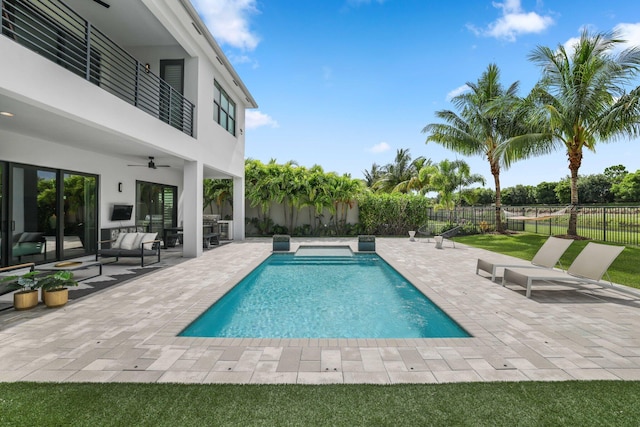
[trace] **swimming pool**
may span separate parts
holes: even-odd
[[[181,332],[179,336],[200,337],[283,338],[402,338],[469,337],[468,333],[376,254],[356,254],[333,256],[325,256],[324,251],[315,249],[305,253],[314,255],[273,254],[191,324]]]

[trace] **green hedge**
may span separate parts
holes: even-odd
[[[416,230],[422,225],[426,224],[428,220],[428,209],[431,203],[423,196],[403,194],[399,193],[383,194],[365,193],[358,196],[359,222],[362,234],[385,235],[406,235],[409,230]]]

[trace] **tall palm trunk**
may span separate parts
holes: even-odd
[[[496,199],[495,202],[495,226],[497,232],[503,232],[504,230],[503,225],[501,219],[501,197],[500,174],[500,168],[498,162],[491,162],[491,172],[494,178],[495,192]]]
[[[581,150],[572,150],[568,152],[569,159],[570,179],[571,195],[570,199],[571,205],[570,215],[567,233],[570,236],[578,236],[577,231],[577,207],[579,199],[578,196],[578,171],[581,165],[583,155]]]

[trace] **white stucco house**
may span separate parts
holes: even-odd
[[[95,253],[102,229],[125,226],[142,226],[161,235],[164,228],[183,226],[183,256],[196,257],[202,254],[202,178],[232,178],[234,186],[233,239],[244,239],[244,207],[245,109],[257,108],[257,104],[188,0],[2,0],[0,47],[0,189],[2,213],[1,266],[11,265],[26,261],[45,262]],[[45,248],[38,254],[15,253],[16,241],[26,232],[46,236]],[[113,217],[114,210],[125,215]],[[127,207],[133,211],[127,219]]]

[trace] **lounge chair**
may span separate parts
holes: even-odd
[[[491,280],[495,282],[497,268],[535,268],[537,267],[550,269],[554,268],[557,263],[564,270],[560,262],[560,258],[566,251],[573,241],[569,239],[563,239],[550,236],[539,249],[533,258],[528,264],[523,261],[518,264],[514,263],[495,262],[483,259],[477,259],[476,275],[481,270],[491,274]]]
[[[435,233],[433,228],[428,225],[424,225],[420,227],[419,227],[417,231],[417,233],[419,237],[421,236],[427,239],[427,242],[429,242],[431,237],[433,237]]]
[[[624,246],[614,246],[594,243],[590,242],[580,253],[565,272],[557,270],[545,269],[519,268],[506,268],[503,276],[502,285],[504,286],[508,283],[514,283],[526,288],[526,297],[530,299],[531,293],[531,289],[534,281],[572,282],[577,284],[584,283],[590,283],[602,285],[601,279],[618,255],[624,250]],[[613,283],[609,282],[612,288]]]
[[[462,226],[457,226],[453,228],[439,234],[434,237],[436,244],[436,248],[441,249],[443,244],[444,240],[449,240],[452,244],[455,249],[455,243],[453,239],[462,229]]]

